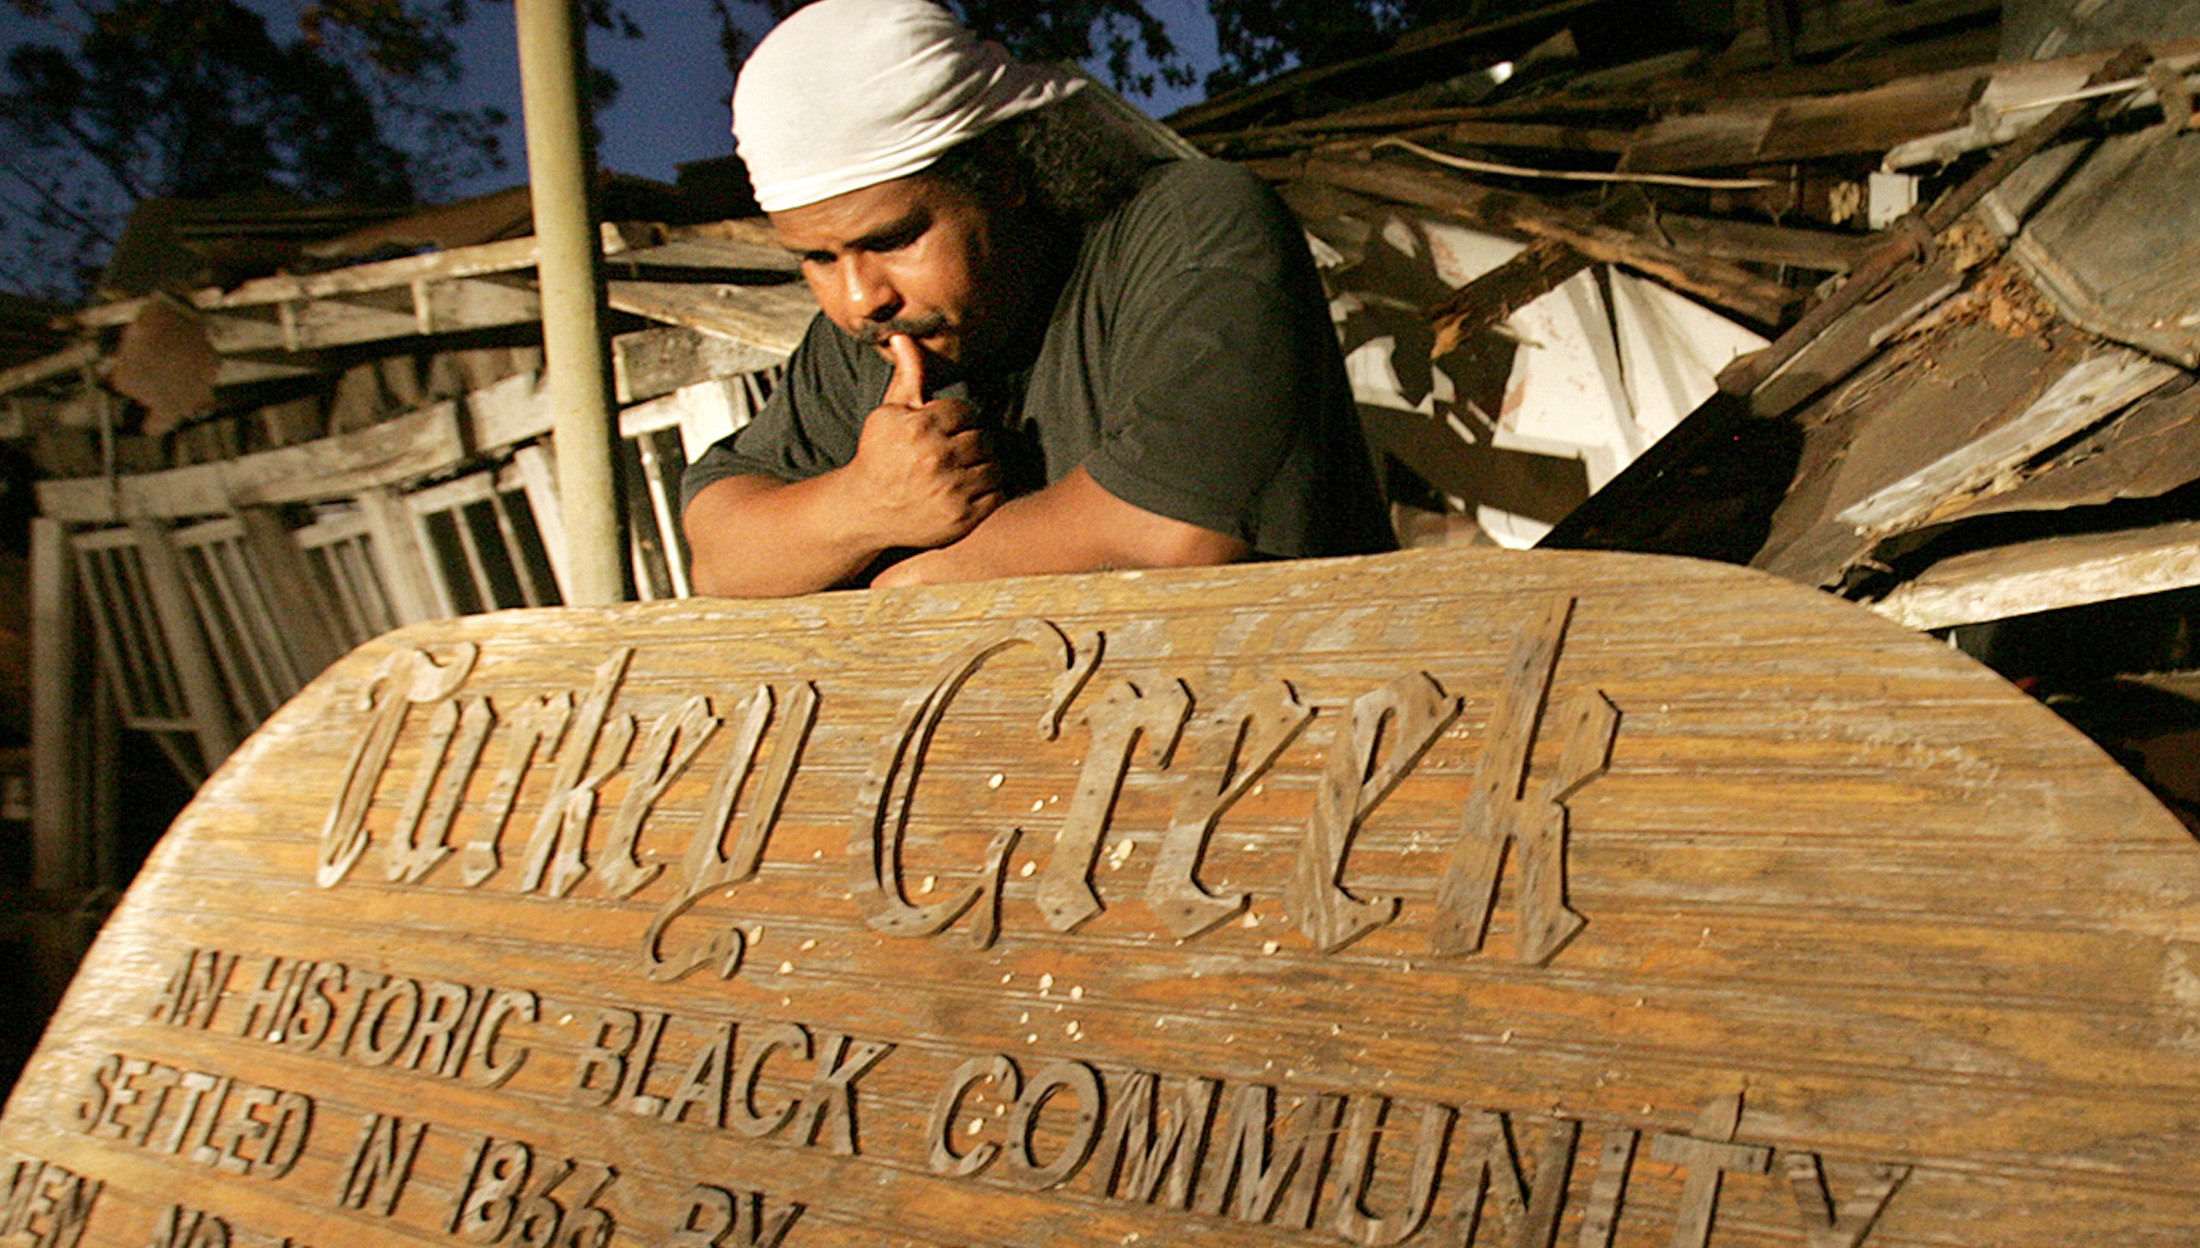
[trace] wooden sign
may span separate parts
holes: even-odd
[[[1634,556],[1460,552],[1177,573],[1030,580],[941,590],[498,614],[400,631],[343,659],[239,749],[179,820],[92,953],[0,1123],[0,1246],[190,1248],[367,1244],[816,1248],[837,1245],[1427,1245],[1442,1248],[2191,1244],[2200,1227],[2200,848],[2141,788],[2050,713],[1949,649],[1815,593],[1732,568]]]

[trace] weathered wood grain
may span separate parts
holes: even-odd
[[[1959,655],[1846,604],[1740,569],[1639,556],[1453,551],[1266,567],[1022,580],[952,589],[499,614],[402,630],[347,656],[242,746],[180,819],[96,948],[0,1124],[0,1244],[1051,1244],[2168,1245],[2189,1242],[2200,1141],[2200,848],[2142,789],[2054,716]]]

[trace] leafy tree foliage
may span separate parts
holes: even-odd
[[[17,45],[0,69],[0,139],[11,151],[0,171],[1,286],[68,299],[85,291],[136,202],[153,197],[195,198],[272,190],[305,199],[399,204],[446,195],[450,187],[505,163],[499,132],[509,118],[499,108],[448,104],[460,72],[454,32],[472,16],[467,0],[313,0],[300,8],[297,28],[279,33],[241,0],[3,0],[44,36]],[[630,37],[640,32],[613,0],[588,0],[585,10],[593,25]],[[607,102],[616,85],[599,73],[591,84],[598,103]]]
[[[304,0],[295,30],[273,30],[247,0],[0,0],[46,36],[17,46],[0,67],[0,140],[11,152],[0,175],[0,287],[67,299],[82,294],[137,200],[272,190],[307,199],[373,203],[446,198],[453,186],[506,164],[498,134],[509,119],[494,107],[454,106],[460,55],[454,35],[482,6],[511,0]],[[1495,8],[1518,9],[1537,0],[1204,0],[1217,31],[1214,61],[1196,64],[1171,35],[1169,20],[1200,0],[943,0],[983,36],[1001,41],[1023,58],[1094,63],[1116,86],[1135,96],[1203,82],[1210,94],[1291,68],[1358,55],[1415,26]],[[727,65],[737,66],[761,30],[811,0],[703,0],[718,19]],[[624,0],[580,0],[584,18],[593,29],[632,39],[642,33]],[[610,102],[618,84],[594,70],[590,87],[598,108]]]

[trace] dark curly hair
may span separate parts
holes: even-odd
[[[1103,218],[1134,193],[1143,176],[1158,160],[1119,132],[1059,104],[1024,112],[948,150],[921,174],[960,187],[984,202],[994,202],[1021,191],[1045,214],[1079,228]]]

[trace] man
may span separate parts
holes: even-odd
[[[866,583],[883,586],[1110,568],[1181,566],[1389,549],[1392,542],[1318,281],[1296,222],[1266,187],[1237,167],[1199,159],[1156,163],[1071,115],[1072,76],[1011,61],[996,45],[981,44],[931,0],[819,0],[780,23],[744,66],[733,98],[736,146],[781,243],[796,254],[821,309],[762,414],[690,466],[683,505],[698,593],[728,596],[784,595]]]

